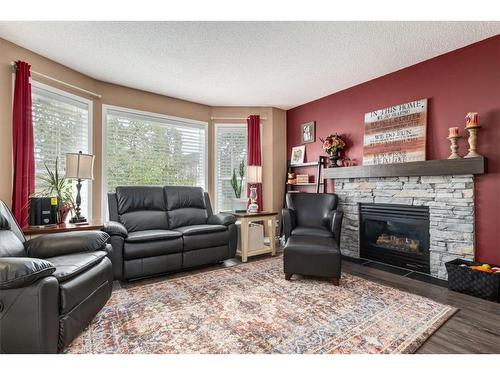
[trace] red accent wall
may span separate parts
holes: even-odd
[[[447,136],[449,126],[459,126],[463,135],[466,112],[473,111],[479,113],[479,122],[484,127],[480,130],[478,151],[487,158],[487,174],[477,177],[475,186],[476,212],[476,259],[480,261],[500,264],[500,35],[493,37],[423,62],[347,89],[287,111],[287,135],[288,157],[292,146],[300,145],[300,124],[310,121],[316,121],[316,143],[306,144],[306,161],[315,161],[322,152],[320,138],[336,131],[348,137],[348,149],[346,155],[355,160],[358,166],[362,164],[364,127],[364,114],[369,111],[428,97],[427,160],[448,158],[450,151]],[[468,147],[465,139],[461,139],[459,152],[464,155]]]

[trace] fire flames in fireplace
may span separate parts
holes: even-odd
[[[395,250],[408,252],[417,254],[421,252],[420,240],[415,239],[406,237],[402,237],[395,235],[383,233],[376,239],[376,245],[379,246]]]

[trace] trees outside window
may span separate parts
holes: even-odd
[[[105,176],[105,192],[113,192],[117,186],[132,185],[177,185],[206,187],[206,125],[171,119],[158,115],[147,114],[125,110],[106,108],[105,113],[105,144],[104,148],[105,160],[104,172]]]

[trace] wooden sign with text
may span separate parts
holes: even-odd
[[[400,163],[425,160],[426,156],[427,101],[427,99],[422,99],[370,112],[365,114],[365,125],[364,146],[363,165],[367,165]]]

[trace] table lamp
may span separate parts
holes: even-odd
[[[90,154],[84,154],[80,151],[79,153],[66,153],[66,178],[72,178],[77,179],[77,190],[75,214],[70,220],[70,223],[86,223],[87,219],[81,215],[81,211],[80,207],[81,203],[81,197],[80,193],[81,189],[81,181],[85,179],[90,180],[94,180],[93,172],[93,168],[95,156]]]
[[[262,183],[262,166],[248,166],[247,171],[247,183],[251,184],[250,191],[250,197],[251,203],[249,206],[247,211],[250,213],[258,213],[259,209],[257,202],[257,189],[255,184]]]

